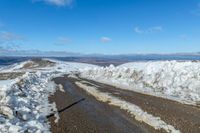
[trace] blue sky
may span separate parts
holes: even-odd
[[[188,52],[196,52],[200,51],[200,0],[0,0],[0,49],[36,50],[49,51],[63,51],[85,53],[125,54],[134,53],[165,53]]]

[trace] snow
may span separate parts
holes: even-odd
[[[189,104],[198,104],[200,101],[200,62],[184,61],[180,62],[176,61],[155,61],[153,62],[137,62],[127,63],[116,67],[112,65],[108,67],[100,67],[83,69],[79,72],[81,77],[93,80],[111,85],[113,85],[122,89],[126,89],[143,93],[153,95],[170,99]]]
[[[6,86],[10,86],[12,83],[13,82],[16,80],[0,80],[0,87]]]
[[[22,68],[23,68],[23,66],[27,63],[33,62],[29,60],[27,61],[21,62],[12,64],[12,65],[2,67],[1,69],[0,67],[0,71],[7,72],[11,72],[19,70],[18,71]]]
[[[3,69],[4,66],[2,65],[0,65],[0,70]]]
[[[66,92],[65,91],[63,87],[62,84],[59,84],[58,86],[60,91],[62,92]]]
[[[56,64],[55,66],[50,68],[51,69],[54,71],[57,71],[63,74],[64,73],[68,74],[76,72],[79,72],[80,70],[81,69],[98,67],[95,65],[83,63],[69,62],[60,61],[51,59],[48,59],[48,60],[56,63]]]
[[[112,65],[108,67],[101,67],[94,65],[82,63],[66,62],[56,60],[44,59],[54,62],[55,66],[49,66],[42,68],[33,68],[29,69],[22,67],[31,61],[27,61],[1,68],[0,73],[4,73],[21,72],[26,73],[22,76],[11,80],[0,80],[0,132],[10,133],[11,132],[50,132],[50,126],[47,117],[48,115],[53,113],[56,118],[55,122],[58,122],[59,117],[55,103],[49,103],[48,97],[58,89],[64,92],[64,88],[60,85],[56,86],[51,80],[52,78],[68,74],[72,77],[76,74],[80,74],[81,77],[112,85],[122,89],[126,89],[156,96],[163,97],[190,104],[197,104],[200,100],[200,62],[185,61],[183,62],[171,61],[139,62],[127,63],[116,67]],[[88,88],[83,84],[87,81],[77,84],[100,100],[119,107],[131,113],[136,119],[147,123],[157,129],[164,129],[167,131],[176,131],[172,126],[168,125],[158,117],[155,117],[141,110],[138,106],[119,99],[109,94],[100,92],[96,88],[99,86],[93,85],[95,88]]]
[[[56,85],[50,80],[53,78],[64,74],[68,74],[74,72],[79,71],[80,68],[92,67],[93,65],[79,63],[65,62],[58,61],[54,60],[56,66],[51,66],[43,68],[37,69],[27,69],[22,67],[27,63],[30,63],[30,61],[27,61],[8,66],[0,70],[0,73],[25,72],[23,76],[10,80],[0,80],[0,132],[9,133],[17,132],[21,133],[28,132],[30,133],[43,132],[47,133],[50,132],[50,126],[47,117],[48,115],[52,114],[56,117],[55,122],[58,122],[59,117],[55,103],[49,103],[48,97],[56,91],[56,89],[61,89],[59,90],[64,91],[61,86],[56,87]]]
[[[52,113],[57,112],[57,110],[54,106],[56,105],[50,104],[48,101],[48,97],[50,93],[51,95],[55,91],[53,83],[49,82],[49,78],[50,73],[46,73],[38,72],[36,73],[27,73],[20,78],[15,80],[9,85],[4,85],[6,84],[0,86],[1,90],[0,97],[0,115],[1,121],[0,128],[0,132],[14,132],[12,131],[19,132],[50,132],[49,129],[49,124],[45,121],[47,121],[46,116]]]
[[[76,86],[77,85],[82,88],[87,92],[95,97],[95,98],[99,100],[99,101],[106,102],[111,105],[113,105],[119,107],[124,110],[125,110],[131,114],[137,120],[145,123],[155,128],[156,129],[163,129],[167,132],[175,133],[179,133],[180,131],[175,129],[172,125],[169,125],[162,120],[161,121],[160,117],[156,117],[143,111],[140,107],[131,103],[125,101],[113,96],[112,95],[108,93],[100,92],[97,88],[92,86],[88,86],[85,84],[81,82],[76,82]]]

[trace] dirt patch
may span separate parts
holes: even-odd
[[[55,65],[55,63],[48,60],[38,59],[32,59],[31,62],[26,63],[23,67],[23,69],[29,69],[40,68],[51,67]]]
[[[23,75],[25,73],[21,72],[12,72],[8,73],[0,73],[0,80],[3,80],[14,79]]]

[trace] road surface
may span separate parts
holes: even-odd
[[[86,84],[91,85],[97,85],[99,91],[104,92],[110,93],[114,96],[134,104],[138,106],[143,110],[155,116],[159,117],[168,124],[173,126],[182,132],[187,133],[200,133],[200,109],[197,107],[186,105],[180,104],[180,103],[165,99],[148,95],[142,94],[136,92],[125,90],[111,86],[96,82],[84,79],[76,79],[65,77],[59,77],[54,79],[56,84],[61,84],[65,90],[65,93],[58,91],[50,98],[50,102],[56,102],[58,110],[62,109],[69,105],[74,104],[64,111],[60,113],[60,119],[58,123],[54,123],[54,117],[50,118],[51,126],[51,131],[54,133],[67,133],[65,132],[74,133],[133,133],[162,132],[166,132],[163,130],[156,130],[150,126],[144,123],[138,121],[133,118],[130,114],[123,110],[117,107],[101,102],[97,100],[75,84],[76,81],[87,81]],[[80,100],[80,102],[76,102]]]

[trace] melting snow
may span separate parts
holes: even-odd
[[[11,83],[9,85],[5,85],[5,84],[0,86],[1,90],[0,95],[0,132],[35,132],[50,132],[49,129],[49,125],[47,122],[46,116],[51,113],[56,112],[57,112],[56,108],[48,102],[48,98],[49,94],[54,92],[55,91],[53,83],[49,82],[49,78],[48,78],[50,74],[48,73],[36,72],[38,73],[27,73],[20,78],[15,80]]]
[[[159,61],[155,62],[137,62],[124,64],[120,66],[116,67],[112,65],[108,67],[99,67],[87,69],[82,69],[80,73],[81,77],[90,79],[104,83],[116,86],[121,88],[140,92],[167,98],[181,102],[191,104],[195,104],[200,102],[200,62],[184,61],[186,62],[168,61]]]
[[[193,62],[189,61],[185,62],[169,61],[134,63],[129,63],[116,67],[112,66],[108,67],[98,67],[98,66],[81,63],[65,62],[53,60],[49,60],[56,63],[55,65],[37,69],[26,69],[22,67],[30,61],[19,63],[6,67],[0,68],[0,73],[11,72],[26,72],[23,76],[10,80],[0,80],[0,132],[6,132],[4,133],[13,132],[50,132],[50,126],[46,116],[54,112],[57,118],[56,123],[59,119],[55,103],[50,104],[48,100],[49,95],[54,93],[57,87],[50,81],[54,77],[61,76],[65,74],[75,74],[79,73],[82,77],[113,85],[126,89],[142,92],[158,96],[161,96],[183,102],[192,103],[196,103],[200,101],[200,62]],[[153,125],[157,129],[163,128],[167,131],[175,131],[175,129],[158,118],[144,112],[138,107],[130,103],[125,102],[110,95],[102,93],[91,88],[87,91],[94,91],[101,100],[102,101],[110,101],[110,104],[121,107],[123,109],[130,111],[137,119]],[[62,86],[58,87],[63,91]]]
[[[23,76],[10,80],[0,80],[0,132],[7,133],[15,132],[19,132],[24,133],[24,132],[35,133],[45,132],[46,133],[50,132],[50,126],[48,121],[47,116],[53,113],[56,118],[54,122],[58,122],[59,117],[55,103],[50,104],[48,100],[49,95],[54,93],[56,88],[54,83],[50,81],[54,77],[79,71],[80,68],[91,67],[94,65],[83,64],[79,63],[63,62],[54,60],[56,66],[42,68],[38,69],[29,69],[23,68],[26,63],[30,63],[32,61],[28,61],[14,64],[7,67],[3,67],[0,71],[0,73],[24,72],[27,72]],[[62,87],[58,87],[63,91]]]
[[[110,94],[101,92],[95,87],[88,86],[85,84],[80,82],[76,82],[76,86],[77,85],[82,88],[87,92],[95,97],[100,101],[104,102],[108,102],[111,105],[117,106],[125,110],[135,117],[135,119],[139,121],[144,122],[153,127],[156,129],[163,129],[168,132],[175,133],[179,133],[180,131],[175,129],[173,126],[169,125],[162,120],[158,117],[156,117],[143,111],[140,107],[133,104],[125,101],[113,96]]]

